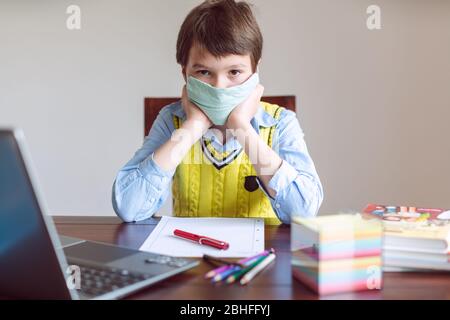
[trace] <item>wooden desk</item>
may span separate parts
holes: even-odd
[[[150,287],[129,297],[129,299],[134,299],[207,300],[217,299],[224,300],[249,300],[258,299],[262,300],[315,299],[450,299],[450,273],[441,272],[431,273],[384,273],[384,290],[350,293],[320,297],[315,294],[291,276],[290,257],[290,228],[286,226],[266,226],[265,236],[266,248],[275,248],[277,255],[277,260],[247,286],[218,284],[214,285],[202,277],[211,267],[208,263],[202,262],[200,266]],[[124,224],[116,217],[54,217],[57,229],[60,234],[84,239],[116,244],[137,249],[151,232],[156,225],[143,223]]]

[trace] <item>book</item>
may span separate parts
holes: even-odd
[[[394,206],[374,204],[370,203],[364,208],[363,212],[382,220],[384,225],[395,226],[406,226],[429,225],[443,225],[450,224],[450,210],[439,208],[430,208],[406,206]]]
[[[422,259],[404,258],[397,257],[388,255],[383,255],[383,262],[385,266],[400,266],[404,268],[422,269],[429,270],[450,271],[450,264],[448,259],[442,262],[436,261],[427,261]]]
[[[447,209],[435,208],[425,208],[405,206],[391,206],[372,204],[368,204],[363,212],[377,218],[383,222],[384,237],[383,238],[383,263],[384,267],[391,267],[413,269],[446,270],[450,270],[450,217]]]
[[[384,228],[385,234],[383,246],[389,249],[399,249],[404,248],[408,251],[420,252],[437,253],[448,254],[450,247],[449,248],[450,238],[450,224],[447,225],[439,226],[432,225],[428,226],[421,225],[414,228],[408,227],[399,227],[393,228],[389,226]]]
[[[439,254],[419,252],[410,251],[394,250],[386,250],[383,254],[383,259],[401,259],[418,261],[430,263],[445,264],[450,262],[450,254]]]

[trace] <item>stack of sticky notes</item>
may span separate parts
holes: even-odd
[[[291,261],[293,276],[319,294],[330,294],[349,291],[374,290],[382,288],[382,225],[379,220],[361,214],[349,215],[342,215],[331,215],[312,218],[293,218],[291,228],[291,245],[292,257]]]

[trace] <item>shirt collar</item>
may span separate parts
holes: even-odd
[[[260,107],[259,107],[257,112],[254,117],[251,121],[253,126],[257,128],[260,126],[269,127],[270,127],[278,123],[278,120],[274,118],[268,113],[265,111],[261,104],[260,103]],[[185,120],[186,116],[181,104],[181,100],[174,104],[172,110],[172,114],[176,115],[178,117],[183,120]]]

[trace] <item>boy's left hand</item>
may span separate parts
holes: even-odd
[[[257,112],[260,105],[261,98],[264,91],[264,87],[259,83],[256,88],[248,98],[234,109],[229,116],[226,123],[226,128],[233,129],[244,128],[250,125],[251,120]]]

